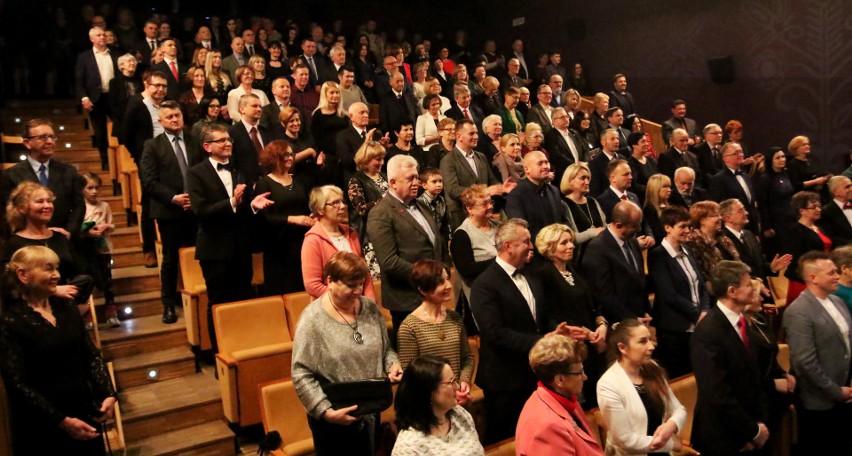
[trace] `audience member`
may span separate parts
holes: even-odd
[[[111,253],[112,249],[110,234],[116,229],[108,201],[98,200],[99,188],[103,183],[97,173],[87,172],[82,175],[84,183],[83,192],[86,203],[86,210],[81,231],[85,235],[76,244],[77,252],[84,266],[83,271],[88,275],[92,276],[94,284],[102,292],[104,299],[104,310],[107,326],[113,328],[120,327],[121,323],[118,319],[112,277],[113,258]]]
[[[595,301],[607,321],[618,321],[628,318],[638,318],[644,325],[651,321],[648,291],[641,250],[649,248],[654,244],[653,239],[644,235],[636,237],[641,228],[642,220],[642,211],[637,205],[629,201],[622,201],[614,207],[608,227],[589,242],[580,263],[581,269],[589,280]]]
[[[398,125],[394,131],[396,139],[396,143],[388,149],[387,161],[395,155],[408,155],[416,159],[421,170],[425,168],[426,158],[427,152],[422,149],[419,145],[415,144],[415,135],[414,124],[411,119],[403,118],[398,121]]]
[[[673,205],[679,205],[684,207],[690,209],[694,203],[705,201],[710,199],[707,191],[699,187],[695,187],[696,174],[694,170],[688,166],[684,166],[676,169],[674,173],[674,182],[676,190],[669,199]]]
[[[440,142],[440,138],[437,127],[440,121],[446,117],[440,112],[441,102],[437,94],[428,94],[423,98],[422,105],[425,112],[416,118],[415,140],[417,145],[422,147],[426,151],[430,150],[432,146]],[[399,119],[397,123],[402,122]]]
[[[670,147],[659,155],[658,160],[659,171],[673,180],[675,169],[682,167],[688,167],[692,169],[701,182],[702,172],[697,158],[694,153],[688,149],[689,139],[688,133],[681,128],[677,128],[670,134]]]
[[[702,141],[698,135],[696,121],[686,117],[686,102],[680,99],[672,100],[671,107],[672,117],[662,123],[662,137],[666,145],[670,145],[670,139],[675,129],[682,129],[686,135],[689,147]],[[678,147],[679,150],[685,150],[686,147]]]
[[[709,309],[710,303],[706,286],[706,277],[702,272],[697,258],[687,245],[691,229],[689,212],[681,206],[674,206],[661,210],[660,223],[665,230],[665,236],[658,245],[648,253],[648,270],[655,292],[653,314],[658,344],[656,357],[672,379],[691,373],[693,369],[690,362],[689,347],[691,338],[696,326]]]
[[[583,162],[578,162],[569,166],[561,177],[560,189],[563,195],[563,201],[567,206],[566,215],[567,223],[576,235],[574,242],[577,252],[574,256],[574,264],[579,264],[585,250],[586,243],[605,230],[607,219],[597,200],[588,195],[589,191],[590,173],[588,165]]]
[[[184,88],[184,80],[187,68],[182,63],[178,61],[178,46],[176,40],[170,37],[159,40],[160,44],[159,48],[163,53],[163,61],[152,65],[150,71],[158,71],[166,75],[167,86],[166,93],[166,99],[177,101]]]
[[[358,412],[357,405],[344,407],[330,401],[323,389],[324,385],[386,377],[397,382],[402,379],[402,370],[387,334],[384,318],[375,302],[362,296],[363,284],[369,273],[366,263],[358,255],[347,252],[337,252],[325,265],[323,274],[328,285],[327,292],[307,306],[301,315],[294,337],[292,367],[292,376],[295,390],[307,412],[316,454],[322,456],[349,454],[364,456],[375,454],[374,436],[380,423],[378,414],[363,415]],[[321,339],[323,344],[313,343]]]
[[[786,301],[791,304],[807,287],[799,265],[800,260],[807,252],[814,251],[830,252],[833,246],[831,240],[816,223],[821,217],[822,209],[819,195],[809,191],[800,191],[793,195],[790,203],[799,216],[797,222],[787,227],[781,234],[779,240],[780,245],[787,246],[792,257],[791,262],[792,267],[788,267],[785,271],[785,276],[789,280]]]
[[[111,136],[117,138],[124,138],[124,114],[127,110],[128,103],[130,98],[140,93],[144,89],[140,75],[136,72],[137,66],[137,60],[130,54],[125,54],[117,58],[119,72],[109,82],[108,96],[110,117],[113,122]]]
[[[665,370],[651,358],[656,346],[647,327],[635,319],[626,319],[614,325],[609,342],[615,361],[603,375],[597,385],[598,401],[605,425],[608,430],[606,445],[608,453],[616,455],[637,454],[667,454],[681,450],[682,444],[677,434],[686,425],[687,411],[674,394],[668,384]]]
[[[722,160],[725,166],[723,169],[709,179],[709,190],[711,199],[718,202],[731,198],[735,198],[739,200],[752,216],[748,227],[753,231],[759,231],[757,218],[759,215],[757,211],[754,189],[749,175],[740,169],[744,156],[742,151],[737,143],[727,143],[722,148]]]
[[[83,110],[87,112],[92,126],[93,134],[93,144],[99,149],[102,170],[108,170],[107,150],[109,146],[107,136],[107,119],[110,112],[110,82],[119,75],[119,68],[115,57],[106,46],[104,29],[100,27],[92,27],[89,31],[88,35],[92,45],[91,50],[86,50],[78,55],[75,70],[75,85],[77,97],[81,100]]]
[[[467,85],[458,83],[454,85],[453,92],[455,103],[452,108],[445,112],[446,116],[455,120],[459,120],[463,119],[472,120],[477,127],[477,130],[482,131],[482,123],[485,117],[480,107],[475,104],[471,103],[472,97],[472,91]]]
[[[316,145],[318,152],[330,157],[338,157],[337,146],[337,134],[349,127],[350,122],[341,102],[341,91],[336,82],[326,81],[320,89],[320,97],[317,107],[312,113],[310,125],[310,131]]]
[[[791,364],[798,377],[798,397],[802,405],[796,409],[799,416],[799,447],[822,454],[830,453],[847,454],[852,450],[851,442],[847,439],[828,442],[825,435],[842,435],[851,413],[852,389],[849,385],[850,363],[836,361],[848,359],[850,355],[852,318],[846,305],[838,298],[831,295],[838,290],[839,275],[830,255],[824,252],[809,252],[801,257],[798,262],[801,276],[807,288],[791,303],[784,313],[783,323],[790,349]]]
[[[521,157],[521,145],[517,135],[513,133],[507,133],[501,137],[500,144],[500,152],[495,155],[491,165],[500,173],[500,180],[505,181],[508,179],[515,181],[521,181],[524,177],[524,163]]]
[[[351,225],[359,235],[360,241],[364,251],[364,255],[371,270],[371,275],[378,277],[379,269],[373,246],[367,234],[367,222],[370,211],[384,198],[389,189],[389,182],[382,170],[386,154],[384,147],[377,143],[365,141],[355,154],[355,163],[358,170],[349,180],[347,188],[347,197],[350,202],[349,219]]]
[[[234,85],[234,81],[231,70],[225,67],[224,64],[228,59],[223,60],[221,52],[214,50],[209,52],[207,58],[205,66],[205,72],[207,80],[207,84],[208,96],[218,99],[221,104],[226,104],[228,94]],[[233,69],[234,74],[236,70],[240,65],[236,65]],[[226,110],[223,114],[227,114]]]
[[[485,185],[475,184],[462,191],[460,198],[467,216],[454,232],[450,244],[451,257],[455,268],[462,280],[461,288],[468,303],[470,302],[470,288],[476,278],[490,266],[497,254],[494,237],[499,223],[492,217],[494,205]]]
[[[631,155],[627,159],[628,164],[631,169],[633,177],[632,189],[637,195],[641,201],[645,201],[646,186],[650,177],[658,173],[658,168],[657,159],[648,155],[650,142],[642,131],[630,133],[628,137],[627,144],[631,151]]]
[[[272,131],[278,140],[284,132],[284,129],[278,120],[279,115],[283,109],[290,106],[290,99],[291,93],[289,78],[281,76],[273,79],[271,88],[272,96],[270,103],[263,107],[260,125]]]
[[[631,149],[628,144],[628,137],[632,131],[622,127],[624,123],[624,114],[620,107],[608,108],[605,114],[605,118],[607,122],[606,129],[611,129],[616,131],[619,139],[619,147],[618,151],[623,155],[628,156],[631,154]]]
[[[606,117],[609,109],[609,98],[606,94],[599,92],[594,95],[593,101],[594,109],[589,114],[591,123],[590,127],[595,138],[600,138],[602,133],[609,128],[609,123]]]
[[[842,299],[852,314],[852,246],[842,246],[832,251],[832,260],[838,268],[838,272],[840,276],[838,288],[833,294]]]
[[[307,65],[300,63],[293,68],[292,77],[293,83],[291,87],[291,93],[290,102],[292,106],[298,108],[308,128],[310,128],[310,123],[311,115],[317,107],[319,102],[319,86],[314,90],[309,84],[309,69]]]
[[[831,239],[833,248],[835,248],[852,243],[852,202],[852,179],[842,175],[832,177],[828,182],[829,193],[833,196],[832,201],[823,206],[822,215],[818,222],[819,226],[827,236]]]
[[[719,204],[712,201],[704,201],[693,204],[690,210],[690,216],[692,228],[686,244],[695,255],[704,278],[712,278],[712,270],[723,260],[740,260],[738,251],[731,240],[722,233],[722,220]],[[708,290],[712,290],[712,286],[707,286]]]
[[[494,156],[500,151],[499,144],[503,134],[502,120],[499,115],[492,114],[483,119],[482,126],[482,131],[484,135],[483,141],[478,143],[478,148],[474,147],[475,149],[483,154],[489,162],[493,161]]]
[[[419,174],[420,183],[423,191],[418,198],[419,201],[426,205],[435,220],[436,224],[440,227],[440,232],[445,240],[451,240],[452,227],[449,224],[448,216],[446,208],[446,201],[443,195],[443,178],[438,168],[423,167]]]
[[[722,130],[720,126],[714,123],[710,123],[705,126],[703,130],[704,142],[693,147],[692,151],[697,157],[700,169],[702,173],[701,179],[703,188],[709,188],[710,179],[720,171],[724,170],[726,166],[723,161],[722,144]],[[737,167],[737,172],[741,169]]]
[[[349,107],[356,102],[368,103],[363,89],[356,84],[355,70],[352,66],[344,65],[338,69],[337,74],[338,81],[341,94],[341,104],[344,112],[348,112]]]
[[[656,174],[651,176],[648,182],[643,208],[644,231],[650,234],[654,239],[656,244],[660,243],[666,235],[661,219],[661,214],[664,209],[670,206],[669,200],[672,193],[671,186],[671,182],[668,177],[661,174]]]
[[[264,57],[261,54],[257,53],[250,57],[247,66],[251,67],[254,78],[251,84],[252,90],[257,90],[265,94],[267,98],[272,97],[271,89],[272,79],[267,73],[266,68],[266,62]]]
[[[536,151],[528,153],[524,158],[524,179],[518,182],[517,187],[507,196],[505,210],[507,217],[524,219],[528,224],[528,229],[531,236],[535,236],[544,227],[551,224],[564,222],[566,219],[564,207],[561,201],[559,190],[554,186],[550,184],[550,164],[547,158],[543,153]]]
[[[258,124],[262,114],[262,100],[256,93],[250,93],[240,97],[238,103],[239,117],[234,118],[237,122],[228,128],[228,133],[233,142],[233,167],[238,171],[241,182],[250,186],[254,184],[260,176],[262,170],[259,164],[261,154],[265,146],[272,141],[272,133]]]
[[[241,118],[240,106],[240,102],[243,96],[249,94],[255,95],[259,100],[261,107],[270,103],[265,93],[261,90],[253,88],[254,75],[254,71],[248,64],[235,69],[235,81],[239,82],[239,85],[230,91],[227,98],[227,108],[230,118],[234,123],[238,123]]]
[[[367,234],[375,250],[376,257],[381,271],[382,305],[390,311],[395,331],[399,328],[401,323],[418,305],[419,298],[417,292],[410,287],[409,280],[412,266],[417,260],[428,259],[447,262],[447,244],[442,238],[439,228],[427,207],[416,200],[419,184],[416,160],[407,155],[399,155],[388,161],[388,175],[389,191],[373,208],[367,218]]]
[[[630,92],[627,91],[627,78],[624,74],[620,73],[613,76],[613,84],[614,90],[609,92],[610,102],[610,106],[621,108],[625,117],[634,114],[638,113],[633,96]]]
[[[287,106],[281,110],[277,117],[277,125],[284,130],[283,139],[289,142],[294,153],[294,172],[299,174],[304,173],[316,173],[318,169],[324,173],[330,173],[330,167],[324,153],[318,153],[312,139],[309,134],[302,129],[301,113],[298,109],[292,106]]]
[[[626,162],[626,157],[618,153],[618,137],[615,131],[607,129],[599,136],[602,147],[601,152],[596,155],[588,162],[591,173],[591,194],[597,197],[606,191],[609,180],[611,163],[616,160],[620,160],[627,168],[627,173],[630,174],[630,169]],[[626,190],[630,186],[631,182],[627,182],[622,191]],[[634,201],[639,204],[638,196]],[[617,195],[622,195],[621,191]]]
[[[184,115],[186,124],[191,125],[197,122],[206,113],[201,111],[200,104],[205,96],[205,91],[206,79],[203,67],[197,67],[193,66],[188,69],[185,75],[185,83],[190,86],[190,89],[182,93],[177,100]]]
[[[751,341],[759,337],[746,323],[743,312],[754,298],[754,286],[750,277],[748,265],[737,261],[722,261],[713,268],[710,280],[713,294],[719,299],[696,327],[690,346],[691,360],[695,372],[698,394],[691,440],[693,448],[705,455],[729,455],[741,452],[755,452],[764,446],[770,436],[767,426],[768,419],[766,393],[762,386],[762,376],[751,348]]]
[[[581,392],[586,378],[582,363],[585,356],[584,346],[568,337],[556,333],[539,339],[528,353],[529,364],[539,381],[538,385],[524,405],[519,417],[515,439],[515,448],[518,455],[557,454],[580,454],[590,456],[604,456],[603,446],[596,439],[577,398]]]
[[[199,107],[200,119],[193,124],[191,130],[192,135],[197,141],[200,137],[201,131],[208,125],[214,123],[223,123],[222,110],[222,106],[217,98],[203,98],[199,103]]]
[[[819,194],[821,198],[827,200],[829,196],[827,190],[826,185],[832,176],[816,165],[809,160],[811,152],[811,146],[809,138],[805,136],[796,136],[790,142],[788,146],[788,152],[791,158],[787,163],[787,171],[790,177],[793,187],[796,192],[805,190],[815,192]]]
[[[588,156],[593,158],[595,153],[599,151],[601,146],[600,137],[595,136],[591,128],[591,121],[587,114],[583,111],[577,111],[569,126],[571,131],[575,133],[576,137],[580,140],[585,154]]]
[[[311,191],[309,197],[309,204],[311,211],[311,216],[317,221],[305,235],[301,251],[302,274],[305,290],[316,300],[328,290],[328,284],[322,270],[325,265],[335,253],[342,251],[348,252],[363,257],[362,247],[357,232],[347,224],[347,211],[343,191],[332,184],[319,187],[314,187]],[[375,294],[371,275],[364,278],[363,295],[375,301]]]
[[[791,203],[791,199],[795,190],[786,169],[787,158],[783,150],[779,147],[772,147],[766,153],[764,162],[766,166],[763,172],[755,176],[755,190],[762,229],[761,238],[764,249],[771,255],[780,251],[776,236],[786,227],[795,223],[796,218]]]
[[[367,132],[367,128],[369,121],[369,109],[366,104],[358,102],[351,105],[348,112],[351,127],[338,132],[336,140],[336,146],[337,157],[330,157],[329,162],[329,166],[339,171],[333,174],[331,170],[325,171],[329,174],[335,176],[335,180],[342,180],[348,183],[350,178],[357,172],[355,158],[357,152],[367,140],[372,141],[374,138],[375,128]]]
[[[543,84],[537,87],[537,98],[538,102],[530,108],[527,117],[528,122],[533,122],[537,123],[541,126],[545,136],[549,130],[553,128],[552,119],[554,108],[550,106],[553,95],[552,89],[547,84]]]
[[[456,399],[464,385],[455,373],[447,359],[436,356],[420,356],[408,365],[404,372],[395,400],[396,425],[400,430],[394,445],[393,454],[481,456],[484,452],[478,436],[473,418]]]
[[[565,109],[561,108],[553,108],[550,115],[551,128],[544,132],[544,147],[548,150],[554,173],[557,179],[561,179],[561,177],[569,166],[574,163],[583,162],[587,160],[586,154],[587,150],[583,143],[575,131],[569,129],[569,117]]]
[[[150,140],[146,141],[139,168],[141,181],[150,198],[150,216],[156,220],[162,245],[162,260],[160,273],[161,285],[161,298],[163,302],[163,323],[172,324],[177,321],[176,307],[181,307],[181,298],[177,288],[179,255],[180,248],[194,246],[197,229],[196,219],[191,209],[192,205],[188,191],[188,169],[201,161],[200,148],[195,138],[185,134],[185,126],[179,105],[173,101],[161,102],[158,112],[158,122],[165,129],[163,133]]]
[[[10,410],[15,419],[11,421],[11,446],[16,454],[104,454],[103,422],[112,418],[116,395],[102,356],[85,329],[76,307],[58,293],[56,284],[61,278],[59,271],[60,259],[54,251],[44,246],[33,245],[15,251],[6,267],[6,280],[14,290],[8,290],[20,298],[14,302],[7,302],[0,323],[0,368],[9,400]]]
[[[606,170],[606,175],[610,185],[597,196],[597,200],[600,204],[601,208],[606,215],[611,219],[611,213],[616,204],[622,201],[628,201],[632,202],[639,207],[643,207],[637,195],[629,190],[633,180],[631,168],[624,159],[618,158],[607,163]],[[607,138],[607,142],[615,143],[615,139],[611,130],[608,130]]]

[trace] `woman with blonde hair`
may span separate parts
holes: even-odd
[[[787,171],[794,189],[797,192],[806,190],[818,193],[823,201],[829,201],[831,198],[828,192],[826,184],[832,175],[808,160],[812,150],[809,138],[805,136],[796,136],[788,143],[788,152],[791,158],[787,163]]]
[[[502,136],[500,140],[500,151],[494,157],[492,164],[495,169],[499,172],[501,182],[505,181],[510,178],[516,181],[523,179],[525,175],[523,161],[521,154],[522,148],[517,134],[509,133]]]
[[[672,193],[671,184],[671,180],[666,176],[662,174],[654,174],[648,180],[646,185],[645,198],[643,209],[643,221],[646,227],[646,232],[650,231],[657,245],[665,238],[665,231],[660,221],[660,217],[662,210],[670,205],[669,200]]]
[[[229,91],[233,87],[233,83],[230,78],[227,72],[222,70],[222,56],[220,51],[213,50],[208,52],[204,67],[207,80],[208,97],[218,99],[221,105],[226,104]],[[227,110],[223,110],[223,114],[227,114]]]
[[[336,82],[328,81],[322,84],[318,105],[312,114],[310,127],[312,136],[319,152],[331,157],[337,157],[337,144],[336,140],[338,133],[350,126],[350,120],[343,108],[340,87]]]
[[[262,55],[254,54],[248,59],[248,66],[252,68],[254,76],[254,80],[252,83],[252,88],[259,90],[266,94],[268,99],[272,99],[271,86],[273,81],[267,76],[266,69],[266,60]]]
[[[668,385],[665,372],[651,357],[655,347],[648,328],[635,319],[626,319],[614,325],[610,333],[609,346],[616,360],[603,375],[597,385],[598,403],[608,430],[606,446],[608,454],[618,455],[637,454],[667,454],[672,451],[679,451],[683,446],[677,435],[686,422],[687,412]]]
[[[379,267],[372,244],[368,238],[366,228],[368,215],[372,208],[388,193],[389,185],[387,178],[382,171],[386,150],[379,142],[365,140],[364,144],[357,151],[354,158],[357,172],[350,178],[347,189],[347,193],[351,206],[349,210],[349,218],[350,224],[359,234],[364,253],[374,279],[378,279]],[[372,130],[366,134],[367,139],[372,137]]]
[[[563,195],[563,201],[567,206],[566,215],[569,226],[576,235],[574,242],[578,251],[574,254],[575,264],[578,264],[583,254],[585,244],[605,229],[607,221],[606,217],[599,203],[593,197],[588,196],[591,176],[589,166],[583,162],[570,164],[563,174],[560,183],[560,189]]]
[[[268,98],[264,92],[252,87],[254,80],[254,69],[248,65],[244,65],[236,69],[235,76],[239,83],[239,85],[228,93],[227,100],[227,109],[230,119],[235,123],[239,121],[241,117],[239,110],[240,99],[243,95],[250,94],[256,95],[260,99],[261,107],[269,104]]]

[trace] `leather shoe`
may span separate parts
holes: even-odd
[[[176,314],[174,306],[166,306],[163,313],[162,320],[163,324],[173,324],[177,322],[178,318]]]
[[[157,260],[156,255],[152,252],[146,252],[144,255],[144,266],[147,268],[156,268],[157,266]]]

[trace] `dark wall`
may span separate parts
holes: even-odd
[[[527,41],[533,46],[549,42],[562,42],[563,56],[583,62],[594,88],[608,92],[611,88],[610,76],[622,71],[629,75],[629,89],[637,99],[643,116],[660,122],[671,116],[667,106],[673,98],[684,98],[688,104],[688,116],[696,119],[700,125],[712,122],[723,124],[734,117],[745,124],[745,143],[755,152],[773,145],[785,146],[794,135],[809,135],[814,148],[814,159],[835,171],[842,170],[844,156],[852,144],[852,26],[852,2],[841,0],[655,1],[612,0],[604,2],[560,2],[560,7],[527,12],[527,24],[536,23],[548,33],[530,31]],[[712,83],[706,59],[727,55],[734,59],[736,81],[730,84]],[[585,38],[572,42],[569,24],[579,21],[585,25]]]

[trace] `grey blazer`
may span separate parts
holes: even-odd
[[[482,184],[489,186],[500,183],[493,174],[490,164],[482,153],[474,151],[474,161],[476,165],[476,175],[459,149],[455,147],[452,152],[443,157],[440,164],[440,169],[444,182],[444,190],[447,197],[447,207],[451,226],[460,226],[466,217],[460,198],[462,191],[475,184]]]
[[[439,228],[429,210],[423,203],[415,200],[415,203],[431,228],[435,241],[431,242],[427,234],[421,226],[396,197],[389,193],[369,212],[367,220],[367,235],[372,243],[381,271],[382,306],[393,311],[412,311],[422,302],[422,296],[410,286],[409,278],[413,264],[420,259],[431,259],[447,263],[447,243],[443,238]]]
[[[850,354],[847,348],[847,341],[852,347],[852,337],[845,341],[836,323],[812,293],[806,290],[784,311],[783,324],[787,334],[787,340],[790,348],[791,366],[798,380],[798,393],[805,410],[829,410],[841,401],[841,386],[848,386],[850,366]],[[832,295],[828,297],[846,321],[847,325],[852,329],[852,318],[846,305],[838,298]]]

